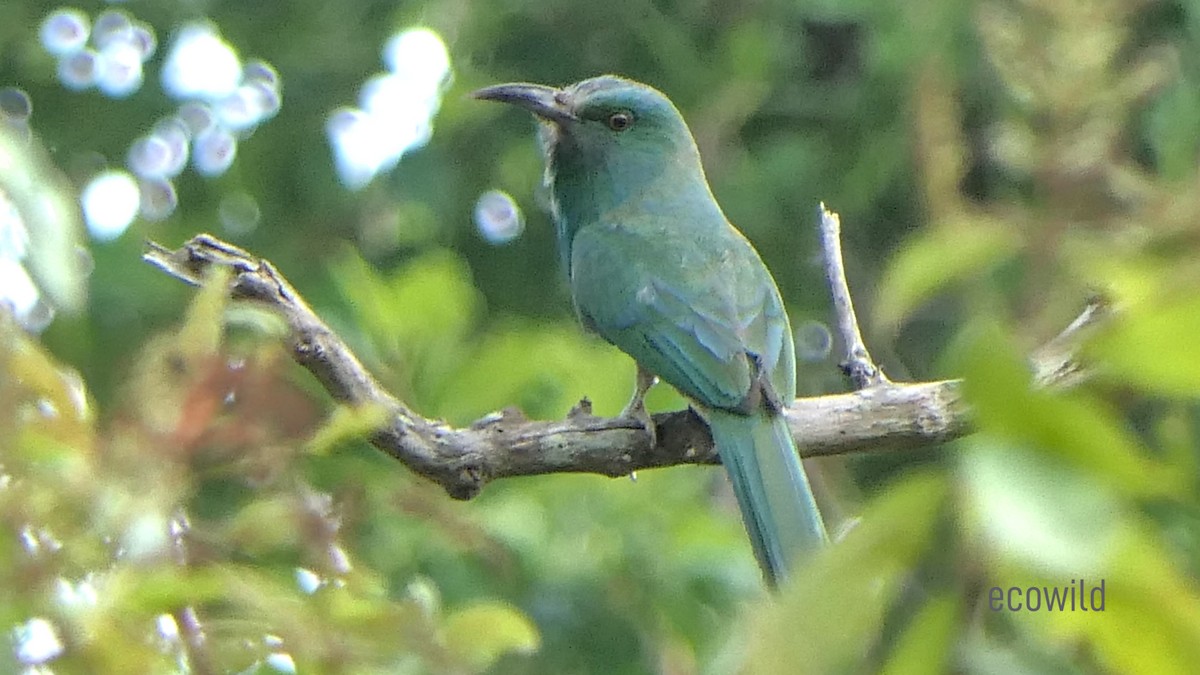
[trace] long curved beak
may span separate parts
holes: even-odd
[[[567,94],[562,90],[543,85],[527,83],[506,83],[483,88],[471,93],[472,98],[516,105],[544,119],[561,123],[579,120],[571,110]]]

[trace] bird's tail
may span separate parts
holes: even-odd
[[[828,540],[825,528],[784,416],[763,409],[749,416],[722,410],[706,409],[704,415],[708,422],[714,442],[730,478],[753,549],[768,581],[773,585],[783,582],[796,559],[816,550]]]

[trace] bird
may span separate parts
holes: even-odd
[[[512,104],[533,114],[539,124],[557,246],[578,317],[585,326],[631,357],[638,365],[634,394],[622,414],[640,421],[653,438],[654,425],[643,404],[646,391],[660,378],[684,395],[706,424],[732,485],[753,552],[770,587],[786,582],[794,569],[828,542],[826,530],[784,415],[784,408],[795,396],[796,367],[792,331],[777,285],[752,244],[728,221],[708,185],[697,145],[681,113],[666,95],[648,85],[614,75],[601,75],[561,88],[522,82],[499,84],[474,91],[475,99]]]

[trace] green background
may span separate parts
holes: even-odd
[[[172,28],[207,17],[244,58],[265,58],[282,76],[283,109],[241,143],[232,170],[216,180],[183,174],[177,212],[163,222],[138,221],[116,242],[86,244],[94,261],[85,312],[59,318],[39,337],[4,323],[0,367],[0,631],[40,616],[52,622],[64,647],[53,672],[272,672],[267,655],[286,651],[302,673],[1189,672],[1200,659],[1200,517],[1196,401],[1200,386],[1200,254],[1197,152],[1200,141],[1200,7],[1191,2],[1041,1],[494,2],[130,2],[117,5],[155,28],[161,42],[140,91],[121,101],[62,88],[36,29],[53,4],[8,0],[0,5],[0,82],[29,94],[35,142],[78,189],[95,153],[120,166],[130,142],[174,109],[157,78]],[[273,261],[393,392],[421,413],[460,425],[512,404],[536,418],[559,418],[586,395],[600,415],[618,412],[632,384],[633,364],[574,324],[540,190],[541,161],[528,116],[467,97],[475,87],[516,79],[560,85],[609,71],[647,82],[667,93],[690,121],[717,200],[764,255],[796,325],[833,322],[817,243],[816,206],[821,200],[842,215],[847,270],[870,348],[894,379],[961,377],[980,432],[945,447],[812,461],[831,526],[848,534],[773,602],[762,588],[723,474],[713,467],[682,467],[619,478],[552,476],[499,481],[470,503],[456,502],[362,442],[363,421],[335,407],[283,350],[272,317],[181,285],[139,261],[145,238],[173,246],[207,230]],[[453,69],[429,143],[357,193],[338,184],[324,127],[331,110],[354,103],[390,34],[423,25],[445,39]],[[1082,348],[1095,377],[1068,392],[1031,388],[1024,356],[1063,329],[1096,292],[1109,297],[1121,315]],[[993,612],[989,588],[1062,586],[1079,579],[1107,583],[1105,612]],[[525,214],[525,234],[507,245],[489,245],[471,220],[476,198],[491,188],[510,193]],[[838,345],[800,366],[803,395],[844,391]],[[262,217],[249,233],[222,229],[220,201],[238,193],[254,198]],[[193,611],[205,631],[202,643],[156,636],[156,618],[167,614],[183,627]],[[660,386],[649,399],[653,410],[683,407],[680,397]],[[322,581],[312,594],[298,588],[297,569]],[[19,669],[15,651],[0,652],[0,672]],[[71,412],[82,380],[87,411]],[[109,5],[78,3],[92,15]]]

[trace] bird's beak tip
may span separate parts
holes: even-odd
[[[492,86],[484,87],[471,92],[468,96],[473,99],[480,100],[498,100],[498,94],[497,90],[509,86],[507,85],[494,85]]]

